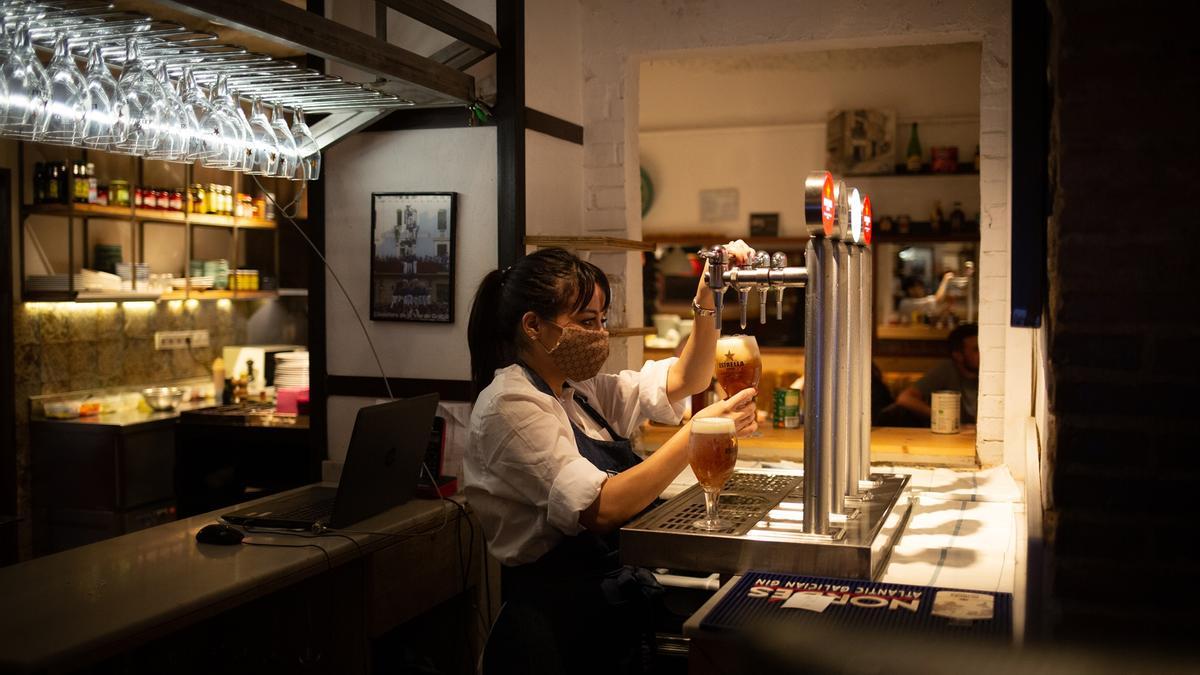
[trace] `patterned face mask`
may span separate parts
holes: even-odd
[[[546,350],[555,364],[569,381],[582,381],[590,379],[598,373],[609,354],[609,335],[607,330],[589,330],[573,325],[562,326],[554,323],[563,331],[556,346]]]

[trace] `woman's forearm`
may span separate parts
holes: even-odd
[[[674,402],[707,389],[712,379],[714,365],[713,356],[720,333],[716,328],[712,317],[696,315],[692,331],[676,363],[671,369],[668,379],[667,391],[668,399]],[[698,305],[705,309],[711,309],[715,306],[712,292],[705,284],[701,283],[695,299]]]
[[[602,486],[599,497],[580,514],[580,524],[592,531],[603,533],[611,531],[627,521],[651,503],[688,464],[687,450],[690,427],[690,421],[649,457],[635,466],[609,478]]]

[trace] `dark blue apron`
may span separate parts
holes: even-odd
[[[617,531],[603,536],[586,530],[568,537],[534,563],[502,568],[502,595],[523,625],[526,638],[541,632],[543,640],[552,641],[565,673],[640,673],[648,664],[646,636],[653,637],[653,607],[662,590],[648,570],[620,564]],[[594,440],[572,422],[572,428],[579,453],[600,469],[613,476],[642,462],[629,440],[619,435],[582,394],[574,393],[578,406],[608,432],[613,441]],[[553,396],[552,390],[532,369],[524,367],[528,377],[540,392]],[[533,668],[539,672],[558,672],[554,667]]]

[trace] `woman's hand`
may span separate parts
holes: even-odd
[[[729,398],[711,405],[696,413],[692,418],[717,417],[726,417],[733,420],[738,435],[743,437],[757,431],[757,425],[755,397],[758,389],[750,388],[741,391]]]
[[[727,242],[723,247],[728,254],[732,265],[746,265],[751,262],[755,253],[754,249],[748,246],[742,239]],[[712,292],[703,279],[708,270],[708,264],[706,260],[704,271],[701,276],[696,295],[696,301],[701,307],[712,308]]]

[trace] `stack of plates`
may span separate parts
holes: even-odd
[[[121,281],[118,276],[104,272],[99,272],[85,269],[74,276],[74,291],[88,290],[101,291],[121,291]],[[25,278],[25,288],[31,291],[51,291],[64,292],[69,290],[69,282],[67,274],[55,274],[51,275],[31,275]]]
[[[307,388],[309,384],[309,353],[305,351],[296,351],[294,352],[282,352],[275,354],[275,362],[274,385],[277,389],[282,388]]]
[[[194,290],[202,290],[212,288],[214,281],[213,276],[194,276],[190,278],[190,287]],[[184,289],[189,280],[182,278],[174,278],[169,281],[174,289],[180,290]]]

